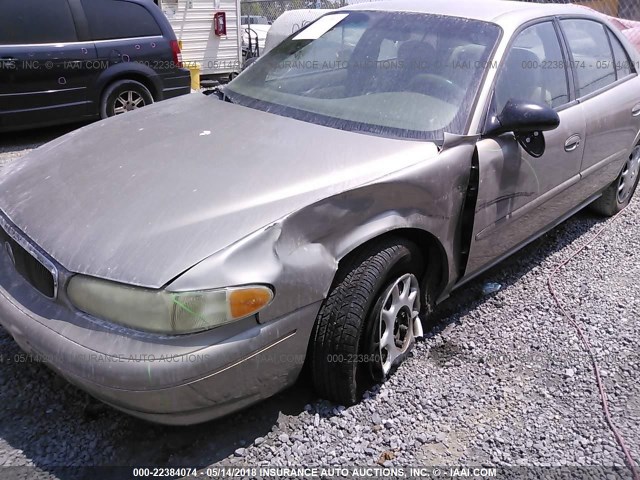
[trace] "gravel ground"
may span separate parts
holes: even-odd
[[[317,399],[304,378],[293,389],[240,413],[207,424],[183,428],[155,426],[126,416],[97,402],[53,374],[41,364],[21,360],[19,348],[0,327],[0,466],[36,466],[42,478],[71,478],[64,472],[55,473],[55,466],[116,465],[207,466],[308,465],[341,466],[482,465],[545,466],[618,466],[618,474],[628,478],[622,454],[605,423],[588,355],[582,349],[574,329],[559,313],[545,285],[552,268],[589,240],[605,221],[583,211],[453,296],[438,309],[426,338],[389,382],[369,393],[363,403],[347,409]],[[634,201],[603,236],[558,274],[555,286],[562,300],[569,305],[587,335],[599,361],[613,417],[637,462],[640,457],[640,354],[635,340],[640,336],[640,266],[634,254],[640,250],[640,201]],[[0,166],[66,130],[57,129],[0,138]],[[484,282],[499,282],[503,289],[487,297],[481,294]]]

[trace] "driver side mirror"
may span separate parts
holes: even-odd
[[[545,141],[542,132],[557,128],[560,122],[558,114],[551,108],[546,105],[527,101],[509,100],[500,114],[491,118],[484,136],[496,136],[512,131],[520,144],[532,157],[540,157],[545,151]]]

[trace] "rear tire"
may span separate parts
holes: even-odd
[[[636,190],[640,176],[640,145],[637,145],[632,151],[622,171],[617,179],[603,192],[602,196],[592,203],[590,209],[596,213],[605,216],[614,216],[628,205]]]
[[[346,265],[339,272],[333,287],[320,310],[312,333],[309,358],[313,383],[318,393],[323,397],[343,405],[351,405],[357,402],[365,391],[377,382],[382,381],[401,363],[413,346],[416,336],[423,335],[419,315],[422,301],[419,283],[423,269],[423,259],[417,247],[407,240],[389,238],[364,249]],[[395,328],[384,337],[383,319]],[[380,345],[385,342],[387,346],[387,359]]]
[[[109,85],[105,90],[102,96],[100,107],[100,116],[103,119],[141,108],[154,102],[153,96],[147,88],[141,83],[134,80],[125,79],[116,81]]]

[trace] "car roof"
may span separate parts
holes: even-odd
[[[589,15],[597,17],[598,13],[591,9],[583,6],[568,4],[529,3],[521,1],[499,0],[398,0],[390,0],[368,3],[362,3],[346,6],[341,10],[366,10],[411,12],[444,15],[492,22],[504,26],[518,24],[538,18],[553,15]]]

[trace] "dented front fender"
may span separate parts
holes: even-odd
[[[447,279],[445,291],[457,280],[460,245],[460,219],[469,181],[471,161],[475,145],[475,137],[458,137],[437,155],[399,171],[363,185],[326,198],[293,212],[204,260],[185,273],[167,287],[174,291],[189,291],[237,285],[260,283],[272,285],[276,293],[274,302],[259,314],[262,322],[325,299],[342,259],[356,248],[381,235],[401,229],[413,229],[427,232],[437,240],[442,248]]]

